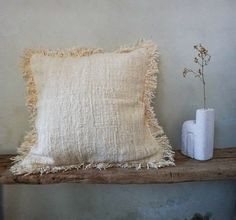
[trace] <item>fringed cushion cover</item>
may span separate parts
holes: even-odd
[[[156,47],[151,41],[141,42],[130,48],[124,47],[109,53],[99,49],[88,49],[46,50],[26,50],[23,57],[22,64],[23,74],[27,84],[27,103],[30,113],[31,130],[27,134],[23,143],[18,149],[19,155],[15,158],[15,163],[10,170],[15,174],[53,172],[75,168],[93,168],[104,169],[110,167],[139,168],[157,168],[174,164],[173,159],[173,153],[163,130],[158,124],[151,106],[151,101],[156,85],[156,75],[158,71],[158,55]]]

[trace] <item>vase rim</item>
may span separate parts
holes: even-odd
[[[204,109],[206,108],[200,108],[202,109],[197,109],[197,111],[214,111],[214,108],[208,108]]]

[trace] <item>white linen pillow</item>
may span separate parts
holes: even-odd
[[[10,170],[15,174],[53,172],[75,168],[106,168],[111,166],[129,168],[134,167],[138,169],[142,167],[153,168],[174,165],[173,152],[163,129],[159,126],[152,107],[151,102],[156,86],[156,75],[158,71],[158,54],[156,46],[150,41],[140,42],[135,46],[130,48],[124,47],[109,53],[99,49],[91,49],[43,50],[25,50],[22,62],[22,68],[28,91],[27,102],[30,112],[31,131],[26,135],[25,140],[18,150],[19,155],[15,157],[15,163]]]

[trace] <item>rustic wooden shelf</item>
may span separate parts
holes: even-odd
[[[236,180],[236,148],[228,148],[226,149],[216,149],[214,153],[214,159],[207,161],[197,161],[184,156],[177,150],[175,156],[176,166],[163,168],[156,170],[152,169],[148,170],[144,169],[140,170],[116,168],[111,168],[101,171],[93,169],[83,170],[73,170],[59,173],[38,175],[38,174],[24,176],[24,175],[13,176],[9,171],[9,167],[11,164],[10,158],[14,155],[0,155],[0,184],[43,184],[66,183],[86,183],[109,184],[145,184],[168,183],[199,181],[212,180],[228,180],[232,179]]]

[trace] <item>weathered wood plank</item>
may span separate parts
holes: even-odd
[[[93,169],[83,170],[74,170],[52,174],[34,175],[26,175],[28,176],[20,175],[14,176],[8,170],[11,162],[10,159],[13,155],[0,155],[0,184],[17,184],[21,183],[30,184],[42,184],[65,183],[89,183],[112,184],[139,184],[170,183],[185,182],[211,180],[223,180],[236,179],[236,148],[227,148],[225,149],[216,149],[214,153],[214,159],[207,161],[199,161],[193,160],[181,154],[177,150],[175,157],[176,163],[176,167],[168,167],[157,170],[152,169],[148,170],[144,169],[140,170],[116,168],[111,168],[101,171]]]

